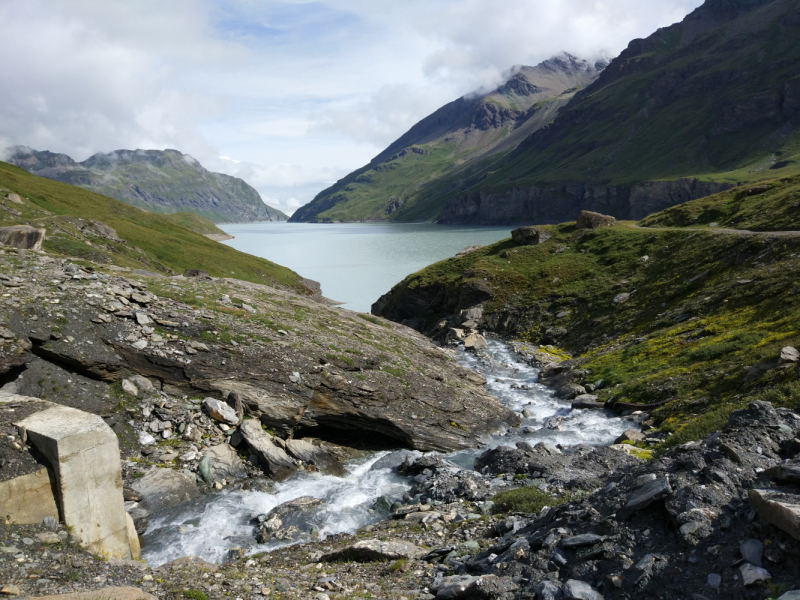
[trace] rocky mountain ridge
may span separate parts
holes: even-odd
[[[483,153],[463,144],[490,132],[501,132],[512,112],[490,100],[458,123],[466,98],[449,104],[418,124],[369,164],[337,183],[296,214],[293,220],[342,221],[386,220],[481,224],[556,223],[577,218],[581,210],[599,211],[625,219],[637,219],[676,204],[718,192],[741,183],[751,183],[799,172],[800,77],[795,40],[800,33],[800,16],[793,0],[707,1],[679,23],[660,29],[645,39],[632,40],[625,51],[576,89],[532,106],[495,148],[491,142]],[[437,163],[435,176],[417,160],[403,166],[395,161],[379,162],[414,144],[433,154],[427,161]],[[524,68],[496,95],[530,93],[536,86],[535,79],[520,80]],[[436,151],[445,140],[454,145],[455,163]],[[448,127],[458,131],[454,136],[444,135]],[[389,179],[379,169],[391,170]]]
[[[492,91],[479,90],[455,100],[423,119],[366,165],[322,192],[309,204],[299,209],[290,220],[294,222],[348,220],[368,221],[397,220],[403,221],[430,219],[435,210],[416,201],[423,186],[432,186],[446,174],[454,176],[507,153],[532,132],[548,123],[577,91],[592,82],[607,64],[604,60],[592,63],[564,53],[534,66],[517,66],[510,70],[504,83]]]
[[[64,154],[36,150],[23,146],[9,148],[8,162],[40,176],[85,188],[100,194],[112,197],[142,209],[161,213],[194,212],[216,223],[274,221],[287,220],[287,215],[263,203],[257,191],[241,179],[224,174],[210,172],[192,157],[175,150],[118,150],[107,153],[98,153],[79,163]]]
[[[800,112],[796,38],[800,21],[796,3],[785,0],[765,0],[734,2],[708,0],[680,23],[659,30],[646,39],[634,40],[588,88],[576,95],[548,126],[532,134],[502,161],[445,191],[447,198],[440,222],[485,222],[484,217],[508,203],[502,214],[513,215],[514,222],[559,222],[567,212],[573,220],[581,210],[601,210],[622,218],[641,218],[648,206],[660,208],[687,198],[669,195],[673,180],[692,180],[692,200],[711,189],[795,174],[798,168],[796,131]],[[641,208],[631,210],[617,205],[613,199],[640,189]],[[607,190],[605,194],[574,194],[571,190],[598,187]],[[554,206],[564,205],[564,210],[552,212]]]

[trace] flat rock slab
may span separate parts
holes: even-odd
[[[604,536],[589,533],[583,534],[562,539],[561,544],[563,548],[572,548],[591,545],[598,543],[605,540]]]
[[[796,458],[794,459],[785,461],[780,465],[770,468],[764,473],[769,476],[774,480],[796,484],[800,484],[800,459]]]
[[[800,496],[789,494],[776,490],[769,490],[751,489],[749,493],[749,499],[754,508],[756,508],[761,518],[782,530],[796,539],[800,540]]]
[[[51,464],[56,480],[61,516],[66,525],[73,528],[73,533],[89,551],[112,558],[131,558],[131,549],[128,536],[128,522],[123,499],[119,443],[113,431],[99,416],[64,406],[56,406],[31,415],[19,422],[16,426],[25,428],[28,438]]]
[[[158,600],[156,596],[145,592],[139,588],[129,587],[108,587],[89,591],[87,590],[59,595],[51,595],[35,597],[30,597],[29,600]]]
[[[11,524],[27,525],[40,524],[47,517],[59,518],[58,509],[55,498],[56,491],[55,478],[45,468],[36,472],[0,482],[0,518],[7,518]]]
[[[414,558],[426,552],[410,542],[397,540],[393,541],[362,540],[349,546],[324,554],[320,560],[324,562],[330,562],[343,560],[361,562],[406,559]]]
[[[625,506],[625,510],[636,511],[644,508],[656,501],[664,498],[672,492],[671,487],[667,479],[663,478],[659,478],[648,482],[643,485],[635,492],[631,496]]]
[[[740,545],[740,551],[744,560],[758,567],[762,567],[762,556],[764,547],[763,543],[755,539],[749,539]]]

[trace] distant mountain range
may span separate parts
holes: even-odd
[[[428,220],[436,216],[441,208],[423,192],[436,187],[441,178],[467,177],[469,173],[514,149],[525,138],[550,122],[575,93],[596,79],[607,63],[603,61],[591,63],[564,53],[534,67],[523,66],[512,69],[506,82],[495,90],[469,94],[446,105],[418,123],[369,163],[322,192],[310,203],[297,210],[289,221],[339,221]]]
[[[23,146],[9,148],[10,156],[5,160],[36,175],[78,186],[119,200],[145,210],[162,213],[191,212],[202,216],[215,223],[277,221],[287,221],[287,215],[265,204],[256,190],[241,179],[224,174],[210,172],[195,159],[176,150],[118,150],[107,153],[98,153],[79,163],[68,156],[47,151],[39,151]]]
[[[393,220],[483,224],[542,223],[574,220],[581,209],[600,211],[621,218],[637,219],[676,204],[720,191],[738,184],[800,173],[800,4],[795,0],[708,0],[680,23],[661,29],[646,39],[637,39],[604,69],[587,67],[583,90],[568,90],[543,102],[532,92],[539,84],[523,69],[489,96],[460,99],[420,122],[368,165],[321,193],[311,204],[296,212],[292,220]],[[468,104],[475,108],[470,127],[445,118]],[[461,143],[476,132],[489,143],[465,148]],[[519,105],[521,117],[503,102],[524,98],[531,102]],[[561,63],[578,66],[586,63],[571,59]],[[391,186],[386,185],[385,171],[391,171]],[[438,168],[423,167],[435,161]]]

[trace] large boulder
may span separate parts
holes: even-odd
[[[236,479],[247,477],[247,473],[244,464],[232,447],[226,443],[222,443],[208,448],[205,452],[198,465],[198,471],[205,482],[210,485],[224,481],[231,482]]]
[[[244,421],[240,427],[240,432],[251,451],[258,459],[259,465],[266,475],[277,481],[281,481],[293,473],[298,467],[297,461],[289,456],[286,452],[269,433],[263,430],[260,422],[251,419]]]
[[[617,221],[614,217],[605,215],[599,213],[583,210],[577,220],[577,229],[596,229],[602,227],[611,226],[615,225]]]
[[[345,470],[341,462],[324,449],[305,440],[301,439],[290,439],[286,441],[286,450],[289,455],[307,465],[315,467],[319,471],[332,475],[341,476],[345,474]]]
[[[25,418],[16,425],[24,430],[28,438],[51,464],[56,480],[57,494],[63,520],[87,549],[94,553],[114,558],[130,559],[132,555],[129,539],[128,520],[123,500],[120,455],[117,437],[111,428],[98,416],[64,406],[54,406]]]
[[[239,421],[239,415],[237,415],[236,410],[223,401],[208,397],[203,400],[203,408],[208,415],[215,420],[226,424],[230,426],[238,425]]]
[[[44,228],[38,228],[28,225],[17,225],[13,226],[0,228],[0,244],[17,248],[22,249],[41,250],[46,231]]]
[[[200,491],[195,482],[195,478],[185,473],[163,468],[153,468],[142,477],[134,482],[131,486],[140,498],[138,505],[132,512],[137,531],[142,534],[146,529],[151,514],[158,511],[177,505],[192,499],[199,495]]]
[[[542,243],[551,238],[551,234],[542,229],[534,227],[522,227],[511,231],[513,241],[521,245],[537,245]]]
[[[463,343],[465,348],[477,351],[486,349],[488,347],[488,343],[486,339],[481,335],[476,333],[471,333],[465,338]]]
[[[105,238],[114,241],[122,241],[119,237],[115,229],[99,221],[92,220],[82,225],[81,230],[85,233]]]

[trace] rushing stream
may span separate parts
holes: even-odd
[[[276,486],[271,493],[252,491],[227,491],[202,497],[160,515],[152,520],[143,538],[143,556],[149,565],[156,566],[182,556],[197,555],[210,562],[221,562],[231,548],[240,547],[257,551],[270,550],[293,542],[274,540],[262,545],[256,545],[251,520],[255,515],[267,513],[280,504],[302,496],[310,496],[324,500],[310,519],[319,537],[342,532],[352,532],[385,516],[371,509],[381,495],[396,501],[410,488],[410,480],[397,475],[393,470],[411,452],[405,449],[392,452],[380,452],[349,463],[344,478],[300,471]],[[538,370],[519,361],[508,345],[492,339],[485,356],[478,357],[459,350],[459,361],[488,379],[488,390],[504,404],[524,416],[520,428],[494,435],[487,439],[485,448],[454,452],[447,457],[464,468],[472,468],[475,457],[489,447],[512,444],[523,440],[533,445],[540,442],[569,446],[578,444],[599,445],[612,443],[631,424],[601,410],[571,410],[569,403],[555,398],[550,390],[537,382]]]

